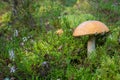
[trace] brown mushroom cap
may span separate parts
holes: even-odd
[[[87,21],[82,23],[74,30],[73,35],[74,36],[80,36],[87,35],[98,34],[106,32],[110,31],[109,30],[105,24],[99,21]]]
[[[63,30],[62,29],[58,29],[56,32],[56,34],[60,35],[63,34]]]

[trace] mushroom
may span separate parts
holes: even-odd
[[[73,35],[73,36],[77,37],[82,36],[89,35],[89,39],[87,45],[87,52],[88,56],[91,55],[89,54],[95,50],[95,35],[97,34],[101,34],[107,32],[109,32],[109,30],[105,24],[99,21],[86,21],[82,23],[74,30]]]
[[[58,29],[56,32],[57,35],[59,35],[63,34],[63,30],[62,29]]]

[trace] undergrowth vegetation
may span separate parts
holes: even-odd
[[[120,80],[120,42],[120,0],[55,0],[57,1],[51,0],[26,0],[25,4],[18,5],[18,15],[13,16],[12,9],[7,10],[12,6],[5,2],[0,2],[0,80]],[[86,46],[87,44],[88,36],[79,37],[77,38],[73,37],[73,30],[81,23],[90,20],[98,20],[106,24],[111,31],[104,36],[98,35],[96,42],[96,51],[92,53],[90,57],[87,57],[87,50]],[[56,34],[56,30],[62,29],[64,33],[60,34]],[[29,8],[27,2],[27,1],[29,1]]]

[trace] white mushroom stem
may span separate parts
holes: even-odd
[[[89,39],[87,45],[87,50],[88,56],[91,55],[89,54],[95,50],[95,36],[91,35],[93,36],[89,36]]]

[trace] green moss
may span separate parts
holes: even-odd
[[[3,22],[5,22],[3,26],[3,27],[0,28],[0,74],[2,73],[3,77],[9,77],[13,76],[17,79],[22,80],[26,79],[27,80],[51,80],[49,79],[58,80],[56,79],[65,80],[119,80],[120,78],[120,67],[119,69],[120,63],[120,53],[119,55],[120,50],[120,46],[118,40],[118,39],[120,35],[119,20],[117,21],[113,19],[112,18],[113,22],[109,22],[110,16],[102,13],[100,10],[107,10],[105,9],[112,11],[119,12],[117,6],[111,8],[112,3],[110,2],[107,4],[103,5],[103,2],[100,1],[100,3],[94,1],[84,0],[68,0],[63,4],[61,0],[53,1],[41,0],[40,2],[39,0],[35,2],[30,5],[34,7],[33,16],[37,25],[34,29],[30,29],[29,26],[25,26],[22,22],[17,23],[13,25],[7,23],[11,22],[10,18],[11,16],[11,12],[6,12],[2,17]],[[92,53],[92,54],[88,59],[87,55],[87,51],[86,47],[88,38],[88,36],[79,37],[77,38],[72,36],[74,28],[75,28],[81,23],[88,20],[99,20],[106,24],[110,30],[110,31],[107,35],[103,36],[106,40],[102,39],[102,37],[96,42],[96,51]],[[13,49],[15,53],[15,60],[13,61],[9,59],[9,49]],[[15,65],[16,67],[16,72],[14,73],[10,73],[8,65]],[[63,29],[63,33],[62,35],[58,35],[57,36],[56,31],[59,27]],[[18,32],[18,36],[14,36],[14,32],[17,28]],[[100,41],[104,42],[104,44],[100,45]],[[111,15],[115,16],[115,14],[111,12],[110,15]],[[45,29],[50,27],[52,27],[51,29],[47,30]],[[19,16],[23,17],[22,15]],[[116,15],[118,18],[119,16]],[[95,4],[100,4],[98,5]]]

